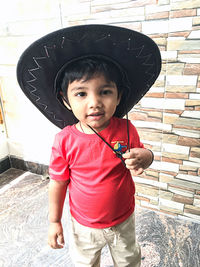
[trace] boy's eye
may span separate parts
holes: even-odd
[[[112,94],[112,90],[108,89],[106,89],[102,91],[101,94],[104,95]]]
[[[74,95],[77,96],[82,97],[86,95],[86,93],[84,92],[79,92]]]

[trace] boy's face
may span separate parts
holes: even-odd
[[[119,103],[121,98],[118,94],[117,88],[115,82],[107,82],[104,76],[100,74],[94,77],[87,81],[81,80],[77,80],[69,84],[67,91],[68,99],[70,106],[65,103],[68,109],[72,110],[76,118],[87,128],[87,124],[97,131],[101,131],[108,126],[110,118],[114,115],[116,108]]]

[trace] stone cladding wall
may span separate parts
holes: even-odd
[[[74,25],[88,23],[102,23],[116,25],[125,27],[142,32],[152,38],[158,45],[161,51],[162,61],[162,71],[158,79],[152,88],[134,109],[130,112],[129,117],[138,130],[142,141],[148,148],[152,149],[155,155],[155,161],[151,166],[142,176],[134,178],[137,192],[136,194],[137,204],[146,207],[182,217],[185,216],[195,220],[200,221],[200,1],[192,0],[187,1],[165,0],[142,0],[144,1],[109,0],[101,1],[96,0],[92,1],[81,1],[84,7],[90,7],[90,15],[84,14],[79,14],[66,18],[69,25]]]
[[[194,219],[200,221],[200,1],[159,1],[157,5],[145,5],[145,21],[141,22],[141,28],[142,32],[153,38],[160,48],[163,62],[161,74],[152,88],[133,110],[130,117],[139,130],[142,141],[155,152],[155,161],[142,177],[136,177],[137,187],[137,202],[142,206],[160,210],[166,212],[180,216],[186,216]]]
[[[10,77],[14,77],[14,68],[21,52],[33,41],[43,35],[60,28],[75,25],[100,23],[126,27],[143,33],[151,37],[158,45],[161,51],[162,61],[162,71],[156,83],[141,101],[134,107],[129,116],[139,131],[143,143],[155,153],[155,161],[141,177],[134,177],[136,184],[136,200],[139,205],[181,217],[186,217],[200,222],[200,0],[194,0],[90,0],[59,0],[51,1],[47,0],[41,1],[37,0],[33,1],[12,0],[12,13],[8,4],[6,12],[2,12],[4,20],[3,26],[0,30],[0,37],[2,49],[0,53],[0,77],[7,76],[9,72],[9,79],[2,78],[5,88],[16,88]],[[7,121],[9,118],[9,104],[4,100]]]

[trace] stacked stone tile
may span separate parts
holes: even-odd
[[[120,0],[116,1],[108,0],[103,1],[96,0],[92,1],[81,1],[83,5],[90,7],[90,14],[74,15],[67,18],[69,24],[72,25],[88,23],[101,23],[117,25],[133,29],[144,33],[153,38],[160,48],[163,62],[162,67],[162,71],[157,81],[151,89],[146,95],[134,108],[129,115],[130,118],[138,129],[143,143],[155,152],[155,161],[147,171],[140,177],[135,177],[137,192],[137,203],[142,206],[166,212],[173,215],[190,217],[194,220],[200,221],[200,2],[197,0],[182,1],[178,0],[144,0],[132,1]]]
[[[155,152],[155,161],[150,168],[145,173],[142,178],[136,176],[137,186],[137,200],[140,205],[160,210],[181,216],[187,216],[200,221],[200,128],[200,63],[200,15],[200,1],[172,1],[168,4],[165,3],[153,8],[153,6],[146,6],[145,22],[141,23],[143,32],[153,38],[160,48],[163,60],[162,72],[158,80],[150,91],[133,110],[130,116],[139,130],[142,141]]]

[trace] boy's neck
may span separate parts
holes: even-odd
[[[81,132],[87,134],[93,134],[95,133],[94,130],[97,132],[100,132],[106,128],[107,128],[108,124],[109,126],[110,120],[108,123],[104,128],[96,129],[92,130],[91,128],[93,128],[85,124],[80,121],[76,124],[76,128]]]
[[[76,128],[81,132],[87,134],[94,134],[94,132],[88,127],[84,125],[82,125],[84,124],[79,121],[76,125]]]

